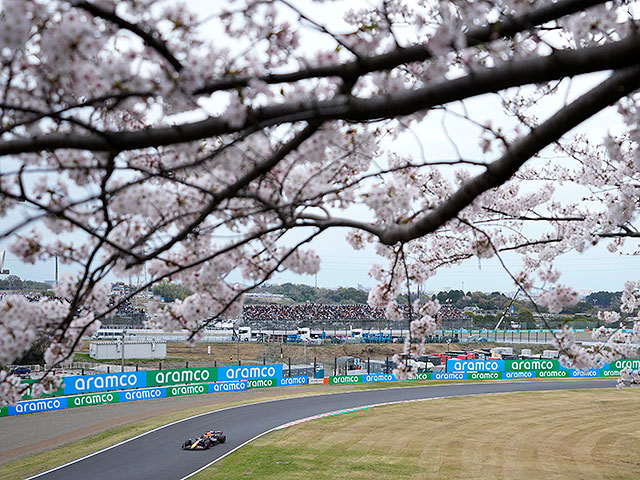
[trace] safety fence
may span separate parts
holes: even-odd
[[[368,383],[395,382],[397,378],[390,373],[331,376],[315,381],[306,376],[283,376],[283,364],[255,366],[215,367],[128,372],[65,377],[60,389],[43,398],[22,400],[13,406],[7,406],[0,409],[0,417],[110,403],[118,403],[149,399],[201,394],[230,392],[258,388],[280,387],[313,383],[322,383],[326,385],[338,385]],[[521,360],[448,360],[446,372],[420,373],[408,381],[451,381],[547,378],[571,378],[616,377],[623,369],[640,370],[640,359],[618,360],[597,369],[582,370],[566,368],[556,359],[525,359]]]

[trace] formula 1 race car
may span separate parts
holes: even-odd
[[[208,449],[213,446],[226,442],[226,435],[222,431],[216,430],[212,430],[204,432],[204,434],[196,438],[194,442],[192,439],[187,439],[182,445],[182,450],[204,450]]]

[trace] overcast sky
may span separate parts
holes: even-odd
[[[312,244],[321,259],[321,272],[316,276],[300,276],[288,273],[275,276],[273,284],[287,281],[315,285],[332,288],[340,286],[371,286],[373,282],[368,273],[373,263],[381,263],[372,248],[354,252],[345,242],[346,229],[326,232]],[[429,158],[449,159],[457,157],[456,148],[464,157],[491,161],[496,154],[483,157],[476,140],[478,131],[467,123],[450,118],[443,124],[440,113],[433,113],[420,125],[413,129],[414,135],[406,134],[394,141],[394,149],[402,154],[419,155],[426,150]],[[640,258],[630,255],[610,254],[602,247],[589,249],[582,255],[575,254],[567,255],[558,262],[562,274],[561,281],[580,291],[621,290],[626,280],[636,279],[640,264]],[[443,270],[423,285],[427,291],[437,291],[449,288],[486,291],[511,291],[516,290],[508,275],[495,259],[485,260],[472,259],[459,266]],[[19,277],[36,280],[53,280],[55,275],[54,261],[43,262],[35,265],[25,265],[8,251],[5,266]],[[509,121],[501,112],[499,102],[494,98],[485,96],[464,103],[471,113],[476,111],[495,122],[507,125]],[[616,129],[616,118],[612,111],[604,112],[582,125],[578,130],[586,132],[593,138],[601,139],[608,129]],[[559,95],[562,101],[574,98],[582,93],[598,79],[603,78],[604,74],[572,82],[567,96]],[[559,104],[559,100],[546,99],[539,106],[541,118],[549,117]],[[518,256],[508,255],[503,258],[515,273],[519,268]],[[193,2],[201,7],[203,17],[209,14],[215,2]],[[453,133],[455,138],[472,139],[468,142],[458,142],[454,148],[447,133]],[[2,223],[20,221],[19,214],[9,218],[4,218]],[[323,15],[328,14],[327,9],[320,9],[315,12],[321,20]],[[7,249],[9,242],[0,242],[0,251]],[[60,265],[61,271],[72,268]],[[368,215],[364,209],[357,215]],[[9,161],[4,159],[5,170]],[[446,126],[447,134],[442,128]]]

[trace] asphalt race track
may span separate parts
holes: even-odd
[[[514,392],[598,388],[613,388],[616,380],[586,380],[462,384],[378,389],[286,399],[248,405],[206,414],[166,426],[76,462],[32,478],[46,480],[61,479],[80,479],[103,480],[126,479],[136,480],[181,479],[207,465],[251,439],[278,426],[312,416],[335,411],[388,402],[452,396]],[[205,451],[183,451],[180,447],[186,438],[193,438],[209,429],[219,429],[227,434],[227,442]]]

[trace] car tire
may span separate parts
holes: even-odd
[[[221,443],[221,444],[226,442],[226,435],[221,435],[219,438],[219,443]]]

